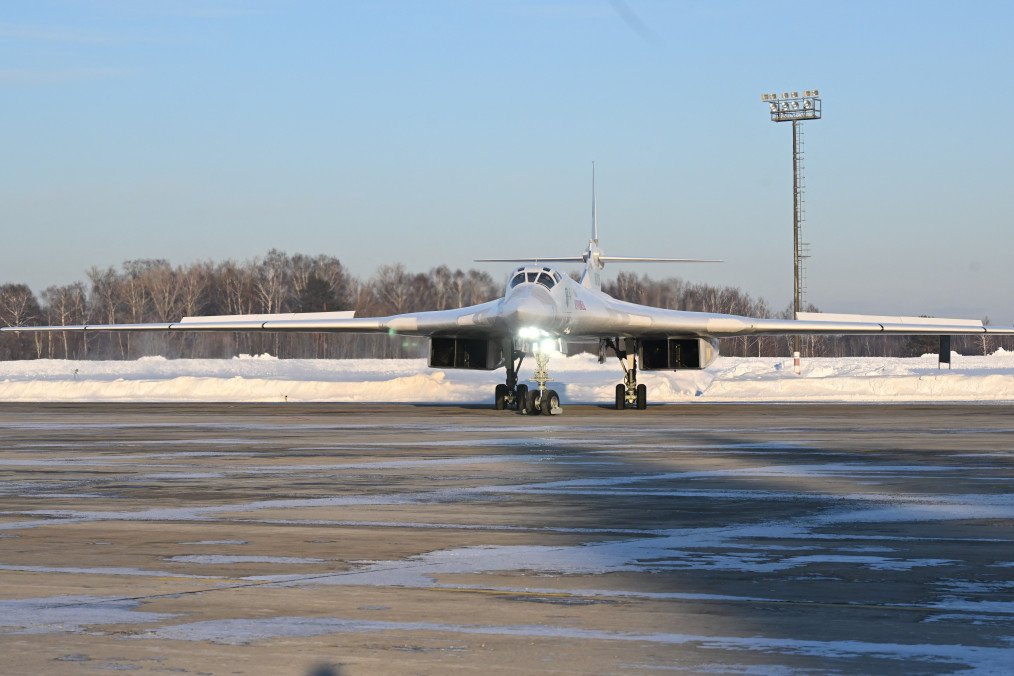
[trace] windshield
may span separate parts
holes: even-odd
[[[510,280],[508,284],[508,290],[524,283],[537,283],[548,289],[552,289],[555,285],[561,281],[562,277],[559,273],[549,268],[543,268],[540,270],[518,270]]]

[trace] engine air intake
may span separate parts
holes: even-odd
[[[695,338],[670,338],[668,339],[644,339],[640,341],[640,366],[642,370],[669,370],[702,369],[711,364],[719,353],[717,341]]]
[[[430,342],[430,348],[429,367],[441,368],[483,370],[495,370],[504,364],[502,345],[497,341],[469,338],[443,337],[433,337]]]

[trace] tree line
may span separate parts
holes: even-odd
[[[244,261],[202,262],[174,266],[164,259],[127,260],[119,269],[92,267],[86,273],[87,281],[45,288],[37,297],[26,284],[10,283],[0,285],[0,325],[11,326],[167,322],[190,316],[355,310],[358,316],[380,316],[414,311],[449,309],[488,301],[502,295],[503,285],[484,272],[438,266],[424,273],[410,272],[402,264],[382,265],[370,279],[357,279],[334,256],[294,254],[271,250],[264,256]],[[0,335],[0,359],[131,359],[155,354],[173,358],[226,358],[242,354],[270,354],[283,358],[392,358],[425,356],[428,342],[423,339],[375,334],[176,333],[53,332]],[[680,278],[660,279],[623,272],[602,287],[606,293],[624,300],[665,308],[766,317],[790,317],[791,311],[773,312],[763,299],[756,299],[737,288],[690,283]],[[936,337],[849,336],[804,338],[804,353],[810,356],[914,356],[937,350]],[[759,337],[722,339],[721,353],[732,356],[785,356],[791,353],[790,337]],[[1002,346],[1014,350],[1014,340],[976,336],[955,339],[954,348],[965,354],[989,353]]]

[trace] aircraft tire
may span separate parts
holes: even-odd
[[[504,384],[499,384],[495,386],[494,406],[495,410],[505,410],[505,405],[507,393],[507,386]]]
[[[550,415],[554,407],[555,408],[559,408],[559,395],[553,390],[548,390],[542,399],[540,407],[542,415]]]
[[[522,384],[517,386],[516,395],[516,402],[517,410],[523,414],[528,414],[528,389],[527,385]]]
[[[647,402],[646,399],[646,386],[643,384],[639,384],[636,389],[636,406],[638,410],[645,410]]]
[[[615,406],[616,410],[624,410],[626,403],[626,390],[624,384],[621,383],[616,385],[616,397]]]
[[[536,405],[536,399],[539,394],[538,390],[530,390],[527,392],[526,403],[527,412],[531,415],[537,415],[541,413],[541,409],[540,405]]]

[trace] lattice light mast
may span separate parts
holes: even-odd
[[[805,217],[805,207],[804,196],[805,190],[803,158],[804,154],[803,131],[800,122],[821,119],[821,100],[819,91],[815,89],[801,92],[766,93],[761,95],[761,99],[769,108],[771,120],[775,122],[792,122],[793,198],[793,232],[794,254],[793,259],[794,295],[793,300],[794,318],[798,318],[798,314],[802,310],[804,277],[803,260],[807,257],[804,244],[801,238],[801,227]],[[800,349],[800,338],[797,334],[794,338],[793,348],[797,369]]]

